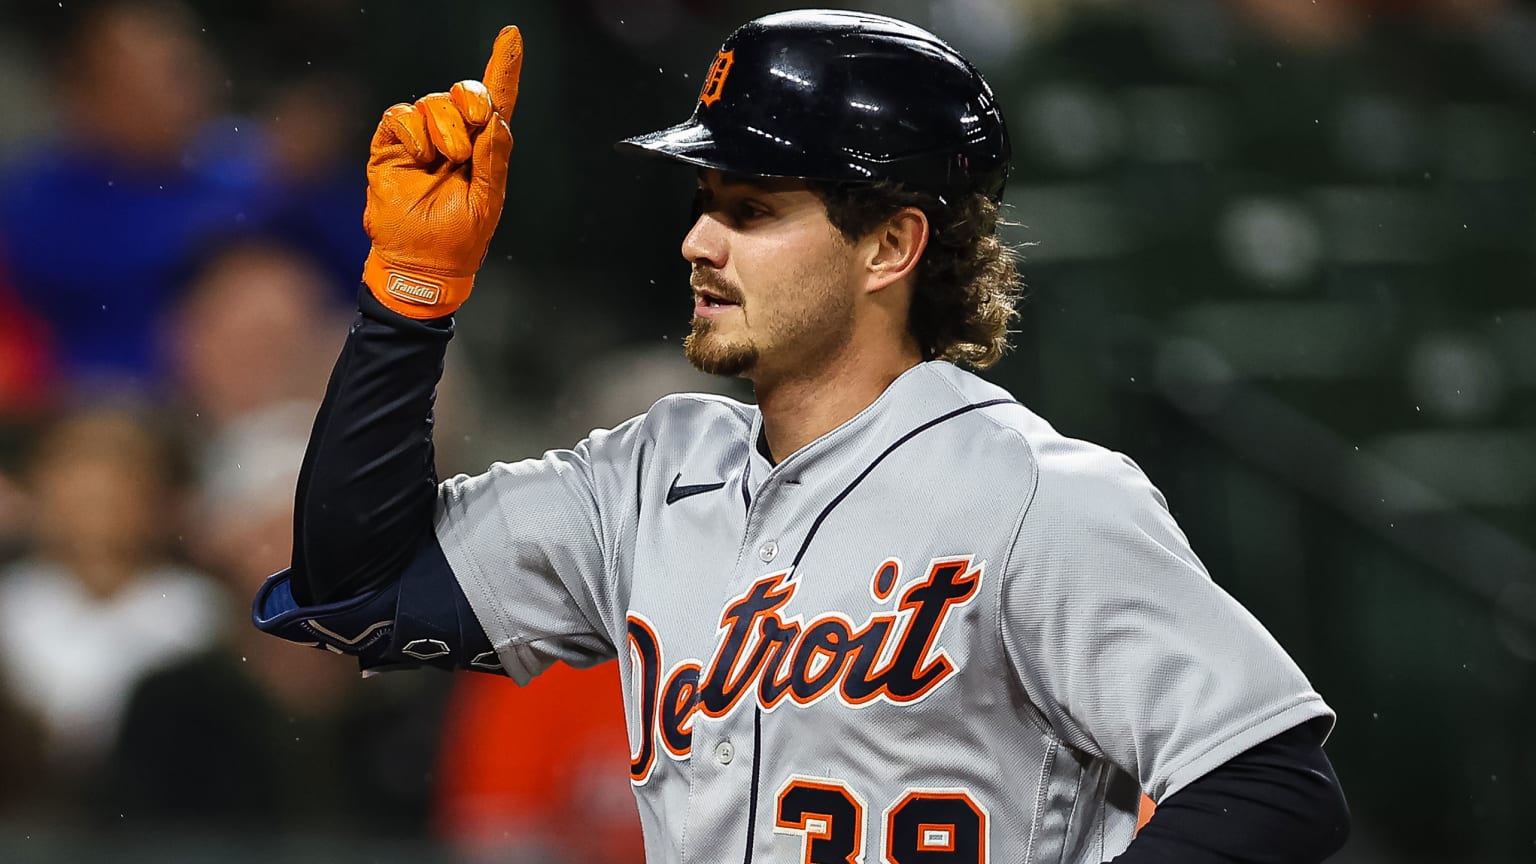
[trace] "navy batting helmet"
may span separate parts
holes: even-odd
[[[677,126],[623,140],[619,149],[652,153],[689,164],[740,174],[845,182],[893,181],[915,190],[948,197],[978,192],[1000,201],[1008,170],[1010,150],[1005,121],[987,82],[965,58],[934,35],[909,23],[873,14],[826,10],[801,10],[770,15],[744,24],[724,42],[708,71],[692,117]]]

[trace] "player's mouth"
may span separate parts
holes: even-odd
[[[717,289],[697,285],[693,286],[694,305],[694,315],[701,317],[712,318],[722,315],[731,310],[739,307],[740,303]]]

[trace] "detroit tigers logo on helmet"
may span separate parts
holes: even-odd
[[[709,106],[719,101],[726,81],[734,64],[734,50],[721,50],[717,54],[706,75],[698,100],[705,106]]]

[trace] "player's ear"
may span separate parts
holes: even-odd
[[[929,236],[929,220],[922,210],[916,207],[903,207],[865,237],[865,264],[870,276],[868,291],[878,291],[904,278],[913,272],[926,248]]]

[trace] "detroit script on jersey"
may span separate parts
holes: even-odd
[[[708,395],[669,396],[643,415],[565,449],[442,484],[436,530],[447,559],[509,675],[524,683],[555,662],[585,665],[617,659],[630,732],[633,784],[652,862],[883,862],[1101,862],[1120,852],[1133,836],[1140,790],[1159,798],[1270,736],[1331,712],[1264,628],[1210,580],[1147,478],[1125,457],[1061,435],[1001,390],[944,362],[909,369],[865,412],[775,465],[754,446],[762,421],[754,407]]]
[[[720,622],[720,641],[706,662],[690,657],[665,668],[667,655],[654,624],[638,613],[628,615],[629,644],[641,684],[640,749],[631,763],[631,778],[642,785],[651,775],[657,745],[677,759],[691,756],[693,714],[722,718],[744,702],[770,712],[786,699],[801,707],[831,697],[852,709],[879,699],[896,705],[916,702],[951,678],[957,666],[935,641],[952,606],[965,603],[975,594],[982,573],[969,556],[935,560],[927,569],[927,577],[905,589],[889,611],[855,622],[837,610],[808,617],[783,612],[799,587],[788,570],[766,576],[726,607]],[[901,577],[901,560],[891,557],[876,569],[868,589],[878,603],[890,600]]]

